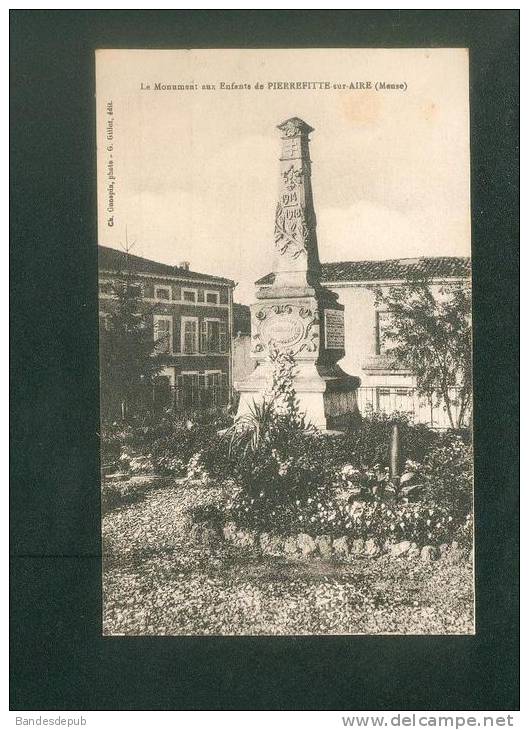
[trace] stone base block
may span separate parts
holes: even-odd
[[[356,424],[360,418],[357,401],[358,378],[346,375],[337,365],[330,369],[319,369],[315,363],[303,363],[298,367],[294,382],[300,412],[304,414],[309,423],[321,430],[339,430]],[[269,394],[271,379],[271,368],[266,364],[260,364],[247,380],[234,386],[241,392],[237,417],[247,414],[254,403],[261,403]]]

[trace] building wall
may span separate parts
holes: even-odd
[[[374,291],[367,285],[355,283],[336,286],[329,285],[330,289],[338,294],[340,303],[344,305],[345,347],[346,355],[339,363],[345,372],[360,378],[360,389],[358,395],[359,409],[364,413],[370,410],[389,413],[397,411],[413,413],[416,422],[426,423],[438,428],[448,428],[449,420],[442,403],[430,403],[418,396],[415,390],[416,380],[411,372],[392,369],[383,354],[377,354],[377,310]],[[440,283],[431,285],[434,295],[440,296]],[[454,399],[458,393],[454,388]]]
[[[251,348],[251,335],[239,334],[233,338],[232,342],[233,352],[233,382],[236,383],[245,379],[255,368],[256,361],[250,356]]]
[[[171,385],[177,385],[179,376],[183,373],[194,372],[201,374],[213,371],[220,371],[228,388],[232,386],[231,367],[231,300],[232,302],[230,286],[211,283],[204,284],[191,280],[182,283],[156,276],[142,276],[138,277],[142,287],[141,311],[147,329],[154,341],[155,337],[154,321],[156,316],[170,316],[172,320],[172,333],[171,352],[162,354],[165,366],[161,374],[169,379]],[[201,351],[201,334],[203,322],[208,319],[217,320],[225,326],[226,342],[225,352],[210,353]],[[186,317],[196,318],[198,325],[198,352],[184,353],[182,345],[182,320]],[[113,282],[113,275],[101,271],[99,278],[100,289],[99,298],[100,318],[112,311],[115,299],[112,295],[105,292],[104,285]],[[170,289],[170,300],[163,300],[156,297],[156,288]],[[184,301],[185,290],[196,292],[196,302]],[[207,303],[208,292],[218,294],[216,304]]]

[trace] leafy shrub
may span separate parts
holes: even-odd
[[[330,496],[310,497],[305,500],[298,499],[293,502],[281,501],[271,502],[264,492],[252,497],[241,494],[226,506],[225,519],[234,521],[238,526],[248,529],[291,535],[306,533],[314,537],[324,534],[366,539],[373,538],[379,542],[408,540],[420,544],[440,544],[460,538],[464,524],[455,520],[446,508],[421,502],[386,502],[382,500],[345,502]]]
[[[425,483],[426,498],[432,503],[445,505],[460,522],[472,513],[473,491],[473,453],[472,446],[466,437],[458,433],[448,433],[442,437],[438,446],[433,449],[426,457],[420,471],[421,476]]]
[[[101,458],[102,464],[118,463],[120,458],[122,445],[130,438],[131,427],[123,423],[111,422],[102,424],[100,437],[101,453]]]
[[[404,459],[421,462],[432,447],[439,439],[438,434],[424,424],[412,424],[407,415],[396,413],[390,415],[381,413],[373,413],[362,419],[360,426],[345,433],[341,436],[330,440],[329,447],[329,458],[338,465],[352,464],[358,468],[371,468],[377,464],[383,467],[389,466],[389,449],[393,423],[398,422],[401,449]]]
[[[418,477],[416,470],[419,464],[415,462],[406,461],[407,469],[399,476],[390,478],[388,466],[382,469],[376,464],[372,469],[362,470],[356,468],[351,465],[345,465],[338,474],[337,485],[349,497],[349,501],[361,500],[366,501],[405,502],[416,500],[421,494],[424,486]]]
[[[233,420],[222,411],[217,412],[198,412],[186,418],[169,412],[159,416],[138,417],[126,424],[120,423],[107,424],[103,427],[101,436],[102,452],[113,460],[119,463],[121,468],[131,473],[150,473],[155,472],[160,475],[186,476],[190,459],[201,450],[203,446],[216,437],[217,431],[227,427]]]

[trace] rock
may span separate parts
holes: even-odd
[[[297,544],[299,547],[303,556],[307,556],[313,554],[317,549],[316,544],[313,538],[309,535],[305,533],[300,533],[297,537]]]
[[[420,557],[423,562],[431,562],[437,559],[439,555],[438,549],[433,546],[429,545],[425,545],[421,550]]]
[[[321,556],[324,558],[330,558],[332,554],[332,541],[330,535],[319,535],[315,541]]]
[[[234,541],[237,532],[235,523],[231,522],[227,522],[224,526],[222,531],[225,539],[229,541]]]
[[[410,559],[415,559],[419,557],[420,555],[420,551],[416,543],[412,542],[409,549],[406,554],[407,558]]]
[[[441,544],[439,547],[439,553],[441,557],[450,550],[449,545],[445,543],[446,544]]]
[[[289,537],[285,539],[283,549],[286,555],[296,555],[298,551],[297,537]]]
[[[333,541],[333,548],[335,553],[342,556],[347,556],[349,553],[349,547],[347,537],[343,536],[343,537],[338,538]]]
[[[444,559],[448,564],[453,565],[463,562],[467,557],[467,553],[464,549],[457,547],[451,547],[443,556]]]
[[[261,542],[261,547],[264,553],[270,555],[277,556],[281,554],[283,546],[282,540],[277,536],[273,535],[269,535],[267,540],[264,542],[264,546]]]
[[[411,544],[409,541],[400,541],[402,542],[392,544],[390,550],[390,555],[393,557],[398,557],[402,556],[410,550]]]
[[[236,535],[235,539],[235,543],[240,547],[253,547],[255,544],[256,538],[255,534],[249,531],[239,530]]]
[[[362,555],[364,552],[364,546],[365,548],[364,540],[360,538],[358,538],[353,540],[351,549],[351,553],[355,555]]]
[[[219,536],[216,530],[208,526],[207,523],[199,523],[192,526],[191,531],[191,538],[202,545],[212,545],[217,542]]]
[[[267,533],[261,533],[259,536],[259,545],[261,549],[263,552],[267,552],[269,547],[270,539],[270,535]]]
[[[369,557],[375,557],[379,555],[381,551],[379,546],[374,539],[368,539],[365,543],[365,554]]]

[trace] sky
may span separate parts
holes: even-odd
[[[320,259],[326,261],[470,255],[468,56],[466,49],[385,49],[212,50],[105,50],[96,52],[97,91],[99,244],[120,248],[132,245],[132,253],[172,265],[189,260],[191,269],[236,280],[235,301],[252,303],[256,280],[270,270],[278,186],[280,135],[276,125],[295,115],[315,128],[311,136],[312,178]],[[314,82],[317,88],[282,90],[277,83]],[[187,90],[155,90],[155,84],[192,86]],[[250,89],[219,88],[221,84],[249,84]],[[394,89],[374,88],[380,81],[405,87]],[[349,88],[368,81],[372,88]]]

